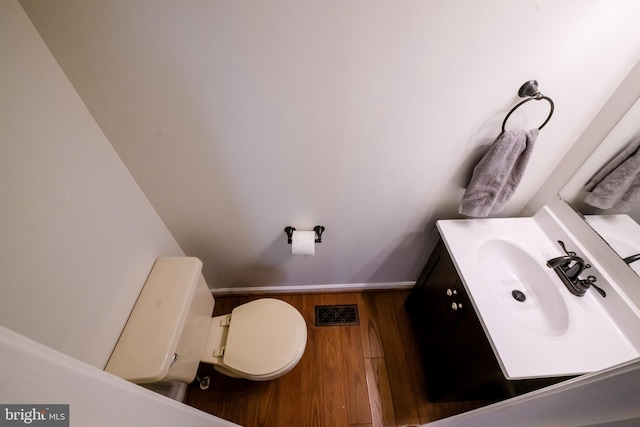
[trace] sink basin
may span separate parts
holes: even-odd
[[[544,267],[524,250],[517,245],[505,239],[497,239],[484,242],[478,247],[478,265],[486,286],[501,308],[520,326],[538,334],[549,336],[560,336],[567,332],[569,325],[569,311],[558,287],[551,281]]]

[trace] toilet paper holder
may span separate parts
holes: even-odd
[[[320,225],[318,225],[313,228],[316,234],[316,237],[315,242],[317,243],[321,243],[321,237],[324,231],[325,231],[325,227]],[[288,244],[292,244],[292,240],[293,232],[297,230],[294,227],[288,226],[284,228],[284,230],[287,235],[287,242]]]

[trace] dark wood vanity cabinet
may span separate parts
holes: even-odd
[[[528,380],[507,380],[504,376],[478,317],[444,243],[440,240],[433,252],[405,303],[419,336],[424,366],[427,378],[428,396],[430,401],[485,399],[504,399],[562,381],[568,378],[547,378]]]

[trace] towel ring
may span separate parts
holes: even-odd
[[[538,128],[539,131],[548,123],[552,116],[554,111],[554,104],[552,100],[548,97],[541,94],[538,90],[538,85],[537,81],[533,80],[529,81],[522,85],[517,94],[521,97],[526,97],[528,98],[522,101],[512,108],[506,116],[503,122],[502,127],[502,133],[506,132],[505,131],[505,126],[510,115],[518,108],[522,105],[532,100],[545,100],[549,102],[550,106],[550,110],[549,114],[547,118]]]

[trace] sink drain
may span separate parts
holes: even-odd
[[[512,293],[513,298],[518,301],[520,302],[524,302],[526,299],[526,297],[524,293],[518,290],[513,290]]]

